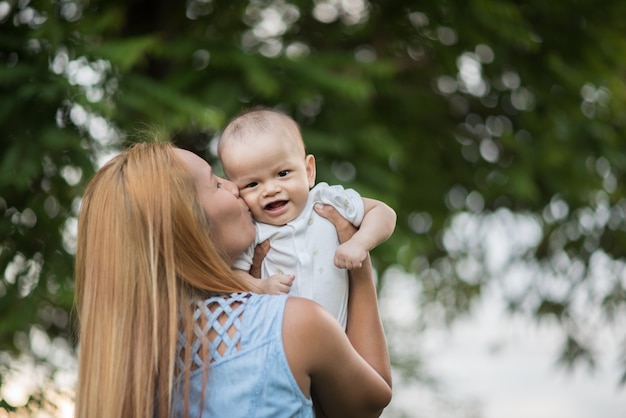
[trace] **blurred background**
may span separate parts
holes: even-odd
[[[383,0],[186,0],[0,0],[0,379],[0,417],[71,417],[76,367],[75,315],[72,311],[76,216],[85,184],[100,164],[147,129],[156,128],[216,165],[215,139],[229,118],[242,109],[256,105],[279,107],[299,121],[309,151],[317,157],[318,180],[341,184],[388,203],[399,214],[395,236],[374,251],[382,311],[394,366],[394,399],[383,417],[496,418],[609,418],[625,416],[626,344],[623,333],[626,307],[626,198],[624,185],[626,124],[626,4],[621,0],[560,0],[449,0],[433,2]]]

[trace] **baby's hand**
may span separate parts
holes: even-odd
[[[295,278],[295,275],[289,275],[275,274],[264,280],[262,280],[260,285],[262,293],[273,294],[288,294]]]
[[[337,248],[334,258],[334,264],[339,268],[352,269],[361,267],[366,258],[368,253],[366,249],[357,244],[350,241],[346,241]]]

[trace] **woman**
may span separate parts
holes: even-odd
[[[378,417],[391,398],[390,363],[384,334],[378,314],[370,260],[361,269],[351,271],[347,329],[345,333],[331,315],[311,300],[249,293],[249,286],[231,272],[230,263],[254,240],[255,230],[250,214],[233,184],[214,175],[209,165],[194,154],[166,144],[144,143],[131,147],[101,168],[88,185],[79,217],[76,262],[76,303],[80,324],[79,373],[75,415],[80,418],[197,416],[210,417],[313,417],[313,396],[317,407],[330,417]],[[341,241],[348,239],[355,230],[326,206],[319,211],[337,225]]]

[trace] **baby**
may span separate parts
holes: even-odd
[[[354,190],[322,183],[315,185],[316,169],[314,156],[306,153],[299,126],[291,117],[273,109],[256,109],[243,112],[230,121],[221,135],[218,146],[218,153],[226,175],[238,188],[241,196],[249,207],[257,226],[257,240],[232,267],[252,282],[259,291],[266,293],[286,293],[311,299],[319,303],[332,313],[345,329],[347,317],[348,285],[347,269],[359,267],[373,248],[388,239],[395,229],[396,214],[390,207],[379,201],[360,197]],[[351,239],[340,245],[333,225],[313,210],[315,203],[330,204],[359,229]],[[268,239],[271,247],[262,262],[261,282],[248,274],[256,245]]]

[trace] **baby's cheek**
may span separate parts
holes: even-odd
[[[244,201],[248,207],[252,209],[254,207],[254,203],[255,199],[252,197],[250,193],[247,193],[242,190],[240,190],[240,196]]]
[[[262,212],[262,208],[261,207],[256,200],[245,200],[244,198],[244,200],[250,209],[253,213],[257,213]]]
[[[250,198],[249,196],[247,197],[243,197],[243,199],[246,204],[250,209],[254,217],[257,218],[261,215],[263,214],[263,209],[260,205],[256,199]]]

